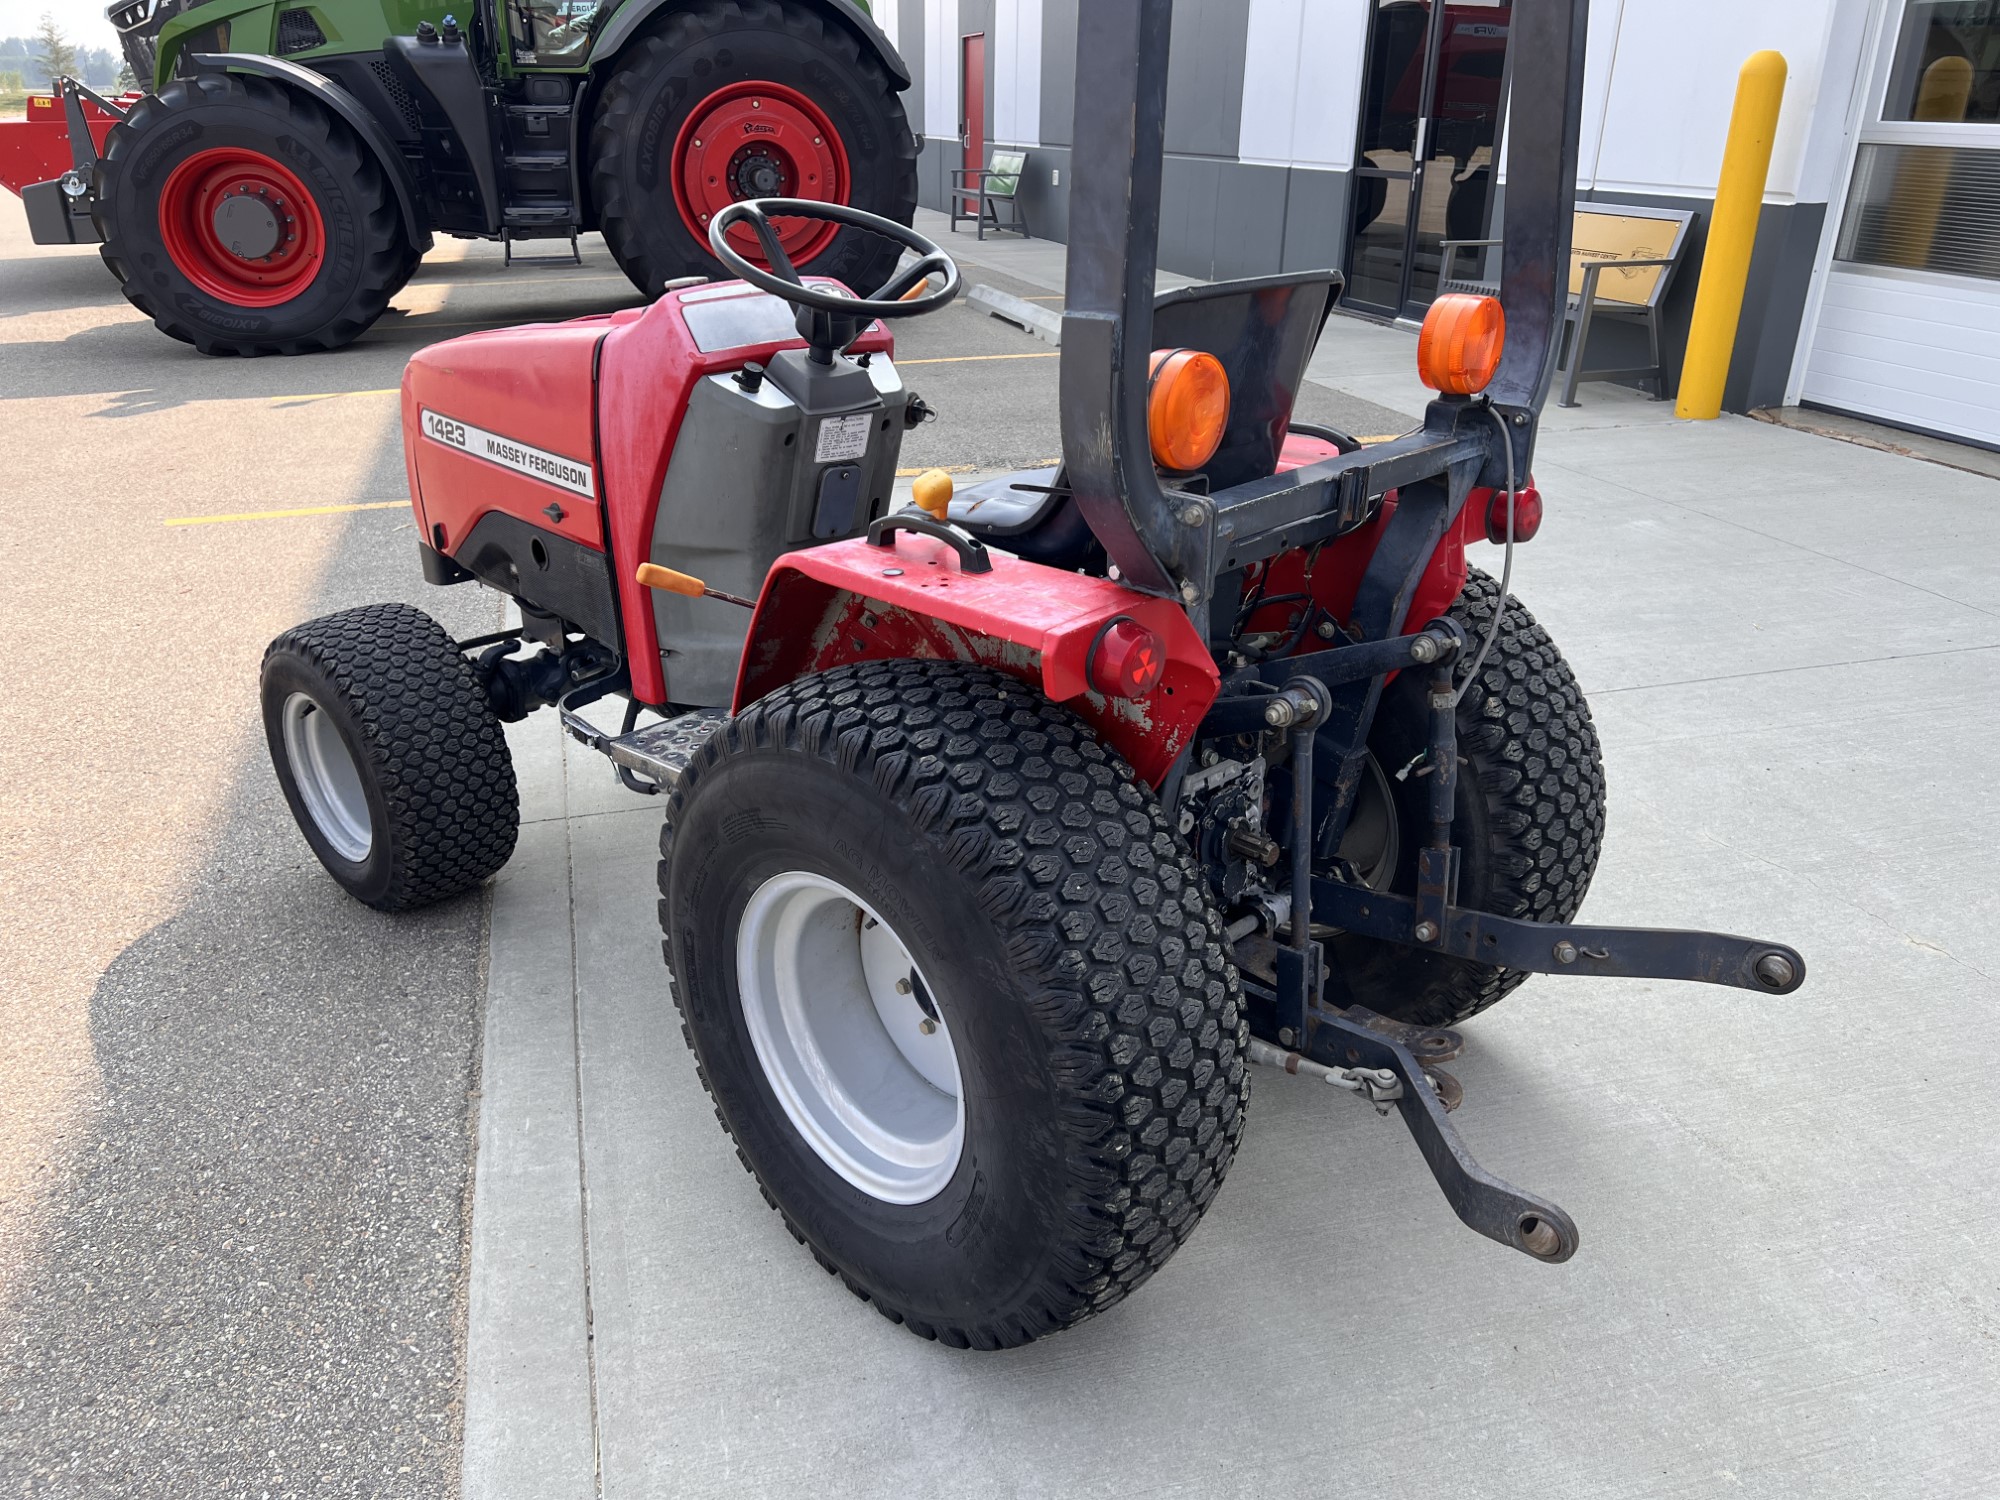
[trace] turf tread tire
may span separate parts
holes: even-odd
[[[248,356],[321,352],[343,347],[371,327],[414,271],[422,256],[405,227],[393,190],[372,154],[347,125],[295,90],[252,76],[209,73],[173,80],[158,95],[146,95],[110,133],[94,178],[95,222],[104,259],[131,304],[152,319],[160,330],[208,355]],[[220,314],[265,326],[231,331],[218,326],[206,306],[226,306],[188,281],[165,252],[159,229],[159,190],[176,157],[147,160],[150,139],[210,115],[208,128],[223,128],[214,116],[231,110],[256,114],[282,160],[312,191],[325,225],[330,253],[319,274],[299,296],[278,306]],[[199,134],[177,143],[201,149],[209,140]],[[145,182],[128,181],[136,170],[146,174]]]
[[[282,786],[305,835],[332,874],[365,904],[387,912],[428,906],[476,887],[500,869],[513,854],[519,827],[518,789],[505,736],[467,659],[440,624],[414,606],[392,602],[345,610],[295,626],[274,639],[264,655],[263,694],[267,736]],[[288,693],[301,690],[334,711],[366,780],[373,780],[374,847],[364,875],[330,861],[290,777],[278,714]]]
[[[1526,608],[1510,596],[1493,647],[1457,709],[1461,779],[1456,826],[1461,844],[1460,902],[1497,915],[1546,923],[1569,922],[1581,907],[1600,854],[1605,821],[1606,784],[1600,746],[1586,700],[1561,652]],[[1449,1026],[1496,1005],[1529,976],[1524,972],[1357,938],[1335,938],[1332,953],[1356,999],[1378,1012],[1418,1026]],[[1387,687],[1370,747],[1392,772],[1405,763],[1411,743],[1420,745],[1426,715],[1424,674],[1407,671]],[[1500,600],[1499,585],[1476,567],[1450,612],[1471,643],[1455,677],[1463,683]],[[1411,777],[1404,811],[1402,871],[1394,889],[1414,893],[1415,847],[1420,843],[1422,782]],[[1404,726],[1404,738],[1392,746],[1382,744],[1380,730],[1393,722]]]
[[[881,167],[895,211],[872,207],[851,190],[848,200],[855,206],[909,224],[917,198],[917,143],[886,70],[853,30],[806,7],[777,0],[703,0],[668,13],[630,41],[617,58],[597,104],[590,129],[589,174],[598,226],[615,261],[639,290],[650,298],[661,295],[668,281],[691,275],[729,275],[703,244],[690,235],[674,202],[671,161],[650,191],[639,184],[641,143],[657,133],[669,153],[680,125],[699,97],[669,106],[670,125],[653,130],[648,97],[654,81],[711,39],[748,29],[780,33],[862,79],[867,97],[885,101]],[[849,227],[799,269],[840,279],[865,297],[888,279],[900,258],[900,246]],[[853,176],[857,144],[844,138]]]
[[[853,665],[799,680],[765,697],[719,731],[694,758],[669,802],[659,869],[664,947],[686,1038],[718,1118],[769,1204],[824,1268],[893,1321],[953,1347],[1011,1347],[1071,1325],[1122,1300],[1161,1267],[1192,1231],[1226,1176],[1242,1133],[1248,1096],[1245,1009],[1218,915],[1188,854],[1149,789],[1072,714],[1002,673],[963,664],[904,661]],[[842,1262],[759,1168],[718,1092],[676,952],[675,858],[678,833],[691,801],[734,758],[778,752],[834,764],[908,818],[918,837],[967,884],[1005,943],[1060,1083],[1065,1182],[1050,1209],[1065,1237],[1044,1280],[989,1320],[928,1317],[871,1286],[865,1269]]]

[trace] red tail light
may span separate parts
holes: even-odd
[[[1091,650],[1087,665],[1087,679],[1092,689],[1112,697],[1142,698],[1160,683],[1166,661],[1165,645],[1157,634],[1126,617],[1118,617],[1101,631]]]
[[[1531,540],[1537,532],[1543,517],[1543,502],[1538,490],[1531,484],[1515,491],[1513,511],[1513,538],[1517,543]],[[1503,489],[1490,492],[1485,527],[1487,539],[1497,545],[1503,545],[1507,539],[1507,495]]]

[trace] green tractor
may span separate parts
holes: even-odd
[[[714,274],[707,224],[732,201],[779,196],[846,204],[908,225],[916,202],[916,144],[899,96],[911,77],[862,0],[132,0],[109,10],[135,75],[153,87],[137,100],[105,101],[69,79],[12,131],[59,127],[72,165],[58,178],[19,186],[38,243],[100,243],[129,300],[166,332],[208,354],[298,353],[340,347],[366,331],[408,279],[437,234],[502,241],[563,240],[597,229],[624,273],[650,298],[681,278]],[[780,247],[797,268],[869,288],[892,274],[899,249],[875,234],[813,218],[779,223]],[[763,258],[746,231],[742,252]]]

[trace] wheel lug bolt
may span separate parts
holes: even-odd
[[[897,980],[895,986],[896,992],[903,995],[908,995],[912,993],[912,987],[909,979],[905,977]]]
[[[919,1021],[918,1026],[920,1033],[927,1036],[934,1034],[938,1028],[938,1023],[926,1015]]]

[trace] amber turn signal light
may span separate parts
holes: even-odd
[[[1426,385],[1447,395],[1471,395],[1485,388],[1497,371],[1504,345],[1505,319],[1501,303],[1493,297],[1462,293],[1440,295],[1431,305],[1422,323],[1418,351],[1419,374]]]
[[[1092,689],[1110,696],[1131,699],[1144,697],[1160,683],[1166,663],[1166,649],[1159,635],[1128,617],[1120,616],[1112,621],[1100,632],[1088,658],[1086,678]]]
[[[1148,413],[1151,452],[1157,465],[1167,471],[1184,473],[1200,469],[1211,458],[1224,435],[1231,403],[1227,373],[1215,355],[1191,349],[1155,350],[1151,356]]]

